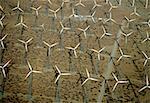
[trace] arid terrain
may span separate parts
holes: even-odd
[[[150,103],[150,55],[150,0],[17,0],[0,0],[0,66],[1,70],[0,75],[0,103],[97,103]]]

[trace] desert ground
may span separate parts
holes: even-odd
[[[150,0],[0,0],[0,66],[1,70],[0,75],[0,103],[97,103],[150,103],[150,69],[150,9]]]

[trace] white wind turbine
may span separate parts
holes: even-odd
[[[28,44],[33,38],[28,39],[30,40],[24,41],[19,39],[17,40],[24,44],[25,50],[27,53],[28,51]]]
[[[93,22],[93,23],[97,23],[96,22],[94,18],[94,16],[96,12],[95,10],[91,15],[86,16],[87,18],[91,18]]]
[[[113,34],[106,32],[106,30],[102,24],[103,33],[101,37],[99,38],[102,39],[105,35],[110,36]]]
[[[43,24],[40,25],[41,28],[45,31],[46,31],[44,22]]]
[[[92,0],[94,1],[94,7],[93,5],[92,10],[96,8],[97,7],[103,6],[99,4],[98,5],[96,0]]]
[[[85,81],[80,85],[82,86],[89,80],[95,81],[99,81],[100,80],[92,77],[91,78],[88,70],[89,69],[86,69],[87,79],[85,79]]]
[[[122,32],[122,33],[125,38],[125,44],[127,44],[128,40],[128,38],[133,32],[128,33],[128,34]]]
[[[140,43],[143,43],[149,40],[150,42],[150,37],[148,31],[146,33],[146,38]]]
[[[72,9],[72,13],[69,17],[69,18],[76,17],[74,18],[78,17],[79,17],[79,16],[75,14],[75,11],[73,7]]]
[[[82,0],[78,0],[80,1],[76,4],[74,5],[77,6],[81,5],[82,7],[86,7],[85,6],[82,2]]]
[[[51,47],[52,48],[57,45],[58,45],[58,42],[51,44],[51,45],[45,41],[42,42],[47,46],[48,46],[48,54],[50,57],[51,52],[50,54],[51,51]]]
[[[112,13],[110,12],[109,11],[110,15],[109,13],[109,18],[105,20],[105,23],[109,21],[111,21],[116,24],[118,23],[112,18]]]
[[[147,88],[150,89],[149,81],[148,76],[147,74],[146,76],[146,85],[141,88],[138,92],[140,92]]]
[[[115,9],[119,7],[117,6],[112,5],[112,4],[109,0],[108,4],[109,2],[110,7],[111,8],[107,11],[110,12],[113,10],[111,9]]]
[[[123,57],[127,58],[130,58],[132,56],[128,55],[125,55],[120,47],[119,46],[119,50],[121,55],[117,61],[118,63]]]
[[[49,11],[53,13],[55,18],[57,19],[58,17],[57,18],[57,13],[60,9],[61,8],[57,8],[56,10],[49,9]]]
[[[17,4],[18,5],[11,10],[15,11],[13,10],[18,10],[22,12],[24,12],[20,7],[20,1],[18,1]]]
[[[133,16],[131,15],[142,16],[138,13],[137,12],[137,8],[135,7],[133,11],[130,15]]]
[[[66,49],[73,50],[75,57],[75,58],[79,57],[77,55],[76,49],[80,46],[80,43],[78,43],[74,48],[72,47],[65,47]]]
[[[39,10],[43,7],[41,6],[40,6],[36,8],[34,7],[30,7],[31,9],[35,11],[36,16],[40,15],[39,14]]]
[[[60,32],[60,34],[62,34],[64,30],[70,30],[72,28],[66,27],[64,26],[60,20],[60,24],[62,28]]]
[[[2,66],[0,66],[0,67],[2,70],[2,72],[5,79],[6,77],[5,69],[11,61],[10,59],[9,61]]]
[[[142,22],[142,24],[145,24],[149,26],[150,28],[150,19],[146,22]]]
[[[65,72],[65,73],[60,71],[60,70],[55,64],[55,67],[58,73],[59,73],[55,81],[56,84],[58,80],[59,80],[60,76],[65,76],[72,75],[72,74],[68,72],[69,73]]]
[[[43,73],[40,71],[33,70],[32,66],[31,65],[27,59],[27,63],[30,71],[28,73],[25,78],[25,80],[33,73]]]
[[[116,82],[112,90],[112,92],[115,90],[118,84],[125,84],[129,82],[129,81],[122,80],[118,80],[118,79],[114,73],[112,73],[113,76]]]
[[[136,20],[137,19],[130,19],[126,16],[123,17],[125,18],[127,22],[127,26],[129,26],[129,22],[130,23]]]
[[[142,52],[145,58],[144,65],[144,67],[147,63],[149,59],[150,61],[150,57],[148,57],[146,53],[143,51]]]
[[[100,56],[101,52],[106,48],[104,47],[99,50],[91,49],[90,50],[92,51],[96,53],[97,53],[99,62],[100,60]]]
[[[28,26],[27,25],[23,23],[23,16],[21,16],[21,18],[20,23],[16,24],[15,27],[22,26],[28,28]]]
[[[88,25],[85,29],[77,28],[78,30],[82,31],[85,37],[86,39],[87,37],[87,33],[86,32],[90,27],[90,25]]]

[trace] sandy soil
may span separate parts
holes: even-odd
[[[146,37],[146,32],[150,32],[148,25],[144,25],[140,22],[148,21],[149,17],[149,5],[147,9],[144,8],[145,2],[136,2],[137,11],[142,16],[129,16],[135,7],[131,6],[132,2],[127,0],[123,0],[121,6],[114,0],[111,1],[113,5],[119,5],[117,9],[112,9],[112,18],[118,23],[116,24],[110,21],[104,24],[103,21],[98,21],[98,18],[109,18],[109,14],[108,11],[110,7],[109,4],[105,4],[104,0],[97,0],[97,3],[103,6],[97,7],[93,10],[91,10],[94,4],[91,0],[83,0],[83,4],[87,7],[75,6],[78,0],[71,0],[62,7],[57,14],[58,18],[56,19],[53,13],[46,10],[49,8],[55,10],[60,7],[62,0],[51,0],[53,4],[48,4],[47,0],[21,0],[20,5],[24,12],[25,13],[21,13],[16,10],[12,11],[11,9],[15,7],[18,1],[14,0],[1,0],[0,5],[4,8],[4,13],[0,11],[1,16],[6,15],[3,20],[4,28],[0,27],[0,39],[6,34],[9,35],[4,39],[5,49],[0,48],[0,64],[2,65],[11,59],[12,60],[5,70],[7,74],[7,78],[3,78],[3,75],[1,71],[0,88],[0,101],[6,103],[25,103],[29,102],[38,103],[50,103],[54,102],[75,103],[89,102],[92,103],[98,102],[109,103],[146,103],[150,102],[150,92],[148,88],[139,93],[138,90],[145,85],[145,75],[150,76],[149,67],[150,63],[149,60],[145,66],[143,66],[145,58],[141,51],[144,51],[150,57],[149,41],[141,43]],[[113,93],[112,89],[116,82],[111,74],[113,71],[119,80],[127,80],[130,82],[126,84],[119,84]],[[29,71],[29,68],[26,60],[28,60],[34,70],[38,70],[44,72],[40,74],[32,73],[25,81],[25,77]],[[54,82],[59,72],[56,70],[55,65],[57,65],[61,72],[69,72],[73,74],[70,76],[61,76],[56,84]],[[122,33],[118,39],[117,37],[120,27],[124,29],[123,32],[128,33],[134,31],[128,38],[127,44],[125,44],[125,39]],[[119,46],[123,51],[124,54],[131,55],[131,58],[122,58],[120,62],[116,62],[121,55],[117,44],[115,48],[116,41],[119,41]],[[91,77],[99,79],[98,82],[89,80],[85,85],[81,85],[87,77],[86,68],[88,69]],[[26,54],[24,46],[18,39],[26,41],[31,38],[33,39],[28,46],[29,51]],[[44,41],[50,44],[58,42],[59,43],[55,47],[51,48],[51,55],[47,56],[48,48],[43,42]],[[90,49],[94,49],[98,50],[103,47],[107,47],[101,52],[101,60],[99,61],[96,53],[91,51]],[[15,25],[20,22],[21,14],[23,17],[23,21],[29,28],[15,27]],[[65,48],[66,47],[74,47],[80,42],[80,46],[76,49],[78,58],[75,58],[74,52]],[[72,14],[72,7],[74,7],[75,11],[78,15],[83,16],[83,18],[68,18],[68,16]],[[32,7],[38,7],[40,4],[42,7],[39,11],[39,16],[36,18],[35,12],[29,8]],[[120,25],[127,25],[127,21],[123,18],[125,16],[136,20],[130,23],[128,27],[124,27]],[[100,39],[103,33],[102,24],[108,33],[112,33],[112,36],[104,36],[104,38]],[[72,29],[69,30],[64,30],[63,34],[60,34],[61,27],[60,22],[62,20],[63,25]],[[90,24],[90,28],[86,31],[87,35],[85,39],[83,32],[76,28],[85,28]],[[92,18],[86,18],[87,15],[91,15],[96,10],[94,17],[96,23],[93,23]],[[44,29],[40,25],[44,24]],[[110,59],[111,53],[112,54],[112,60]],[[141,28],[137,28],[138,25]]]

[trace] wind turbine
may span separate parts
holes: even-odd
[[[112,90],[112,92],[115,90],[118,84],[124,84],[130,82],[128,81],[122,80],[118,80],[118,79],[114,73],[112,73],[113,76],[116,82]]]
[[[100,60],[100,56],[101,52],[106,48],[104,47],[99,50],[91,49],[90,50],[92,51],[96,53],[97,53],[99,62]]]
[[[146,85],[141,88],[138,92],[140,92],[147,88],[150,89],[149,81],[148,76],[147,74],[146,76]]]
[[[5,69],[11,61],[10,59],[9,61],[2,66],[0,66],[0,67],[2,70],[2,72],[5,79],[6,77]]]
[[[74,48],[72,47],[64,47],[71,50],[73,50],[75,57],[76,58],[77,58],[77,54],[76,50],[80,45],[80,43],[78,43]]]
[[[24,44],[25,50],[27,53],[28,51],[28,44],[33,38],[28,39],[30,40],[24,41],[19,39],[17,40]]]
[[[25,80],[33,73],[43,73],[40,71],[33,70],[32,66],[31,65],[27,59],[27,63],[30,71],[28,73],[25,78]]]
[[[59,68],[55,65],[55,67],[59,74],[58,75],[55,81],[56,84],[58,80],[59,80],[60,76],[64,76],[73,75],[70,73],[65,73],[61,72]]]
[[[85,81],[80,85],[82,86],[89,80],[96,81],[100,81],[98,79],[91,77],[90,76],[88,69],[86,69],[87,79],[85,79]]]

